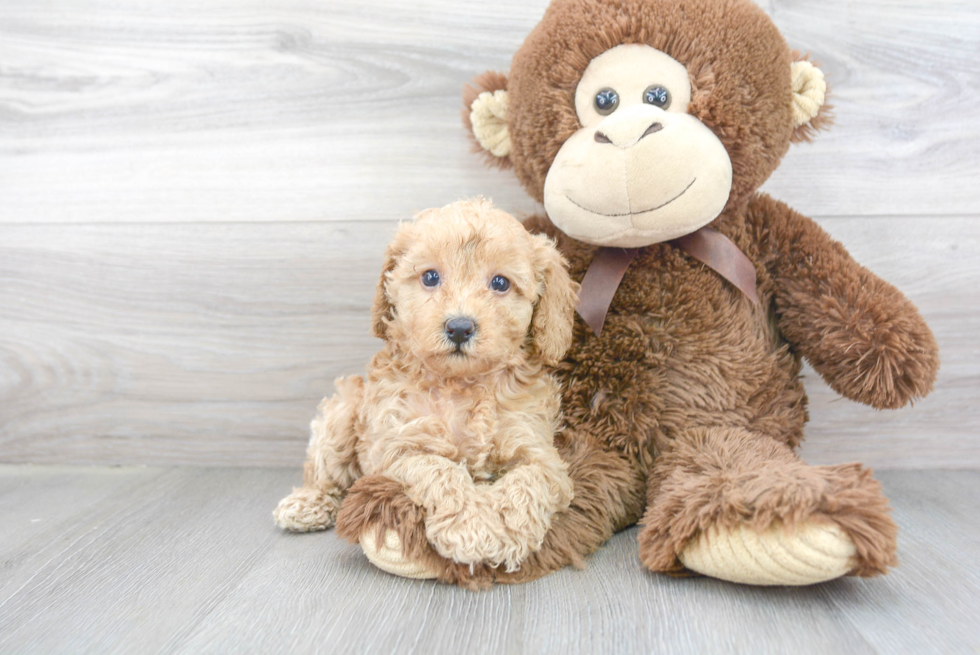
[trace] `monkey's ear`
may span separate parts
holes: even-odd
[[[488,71],[476,77],[470,84],[464,86],[463,93],[464,108],[462,112],[463,122],[474,143],[473,151],[484,153],[490,165],[505,168],[510,167],[511,140],[507,124],[508,97],[506,88],[508,80],[503,73]]]
[[[388,325],[394,318],[394,308],[387,290],[388,278],[407,249],[411,241],[412,223],[405,223],[400,225],[395,237],[388,246],[384,255],[384,261],[371,311],[372,331],[374,336],[387,341],[388,333]]]
[[[817,130],[825,129],[832,124],[831,107],[826,101],[827,86],[823,72],[804,57],[793,62],[790,72],[791,76],[792,104],[794,127],[791,142],[811,141]]]

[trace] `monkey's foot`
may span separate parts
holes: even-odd
[[[781,524],[776,524],[761,532],[744,525],[728,528],[713,527],[695,537],[678,556],[686,568],[704,575],[737,583],[770,586],[780,585],[801,586],[828,581],[849,574],[856,566],[854,542],[836,525],[827,523],[806,522],[789,529]]]
[[[417,579],[434,579],[438,577],[439,571],[434,568],[427,566],[425,562],[412,560],[403,555],[401,543],[397,533],[393,530],[386,530],[384,536],[384,543],[378,545],[376,537],[376,530],[369,528],[360,534],[359,542],[364,553],[370,562],[378,568],[391,574],[403,577]]]

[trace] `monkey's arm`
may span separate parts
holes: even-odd
[[[813,366],[834,390],[849,398],[879,408],[897,408],[926,395],[932,388],[939,365],[938,347],[930,330],[912,303],[898,290],[855,262],[841,244],[834,241],[814,221],[760,193],[750,203],[748,221],[759,242],[764,261],[774,283],[773,298],[778,325],[782,334]]]

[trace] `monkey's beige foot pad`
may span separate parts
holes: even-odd
[[[384,536],[384,543],[378,546],[374,529],[367,529],[361,535],[359,541],[363,551],[370,562],[380,569],[391,574],[407,578],[422,579],[433,579],[437,577],[437,572],[426,567],[423,563],[407,559],[402,553],[400,540],[396,532],[387,529]]]
[[[820,523],[802,523],[789,532],[780,523],[760,532],[743,525],[728,529],[713,528],[693,539],[678,557],[687,569],[709,576],[737,583],[768,586],[783,585],[801,586],[828,581],[845,575],[854,568],[855,545],[837,525]]]

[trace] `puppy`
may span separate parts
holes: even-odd
[[[464,564],[486,563],[515,571],[526,557],[540,547],[554,514],[568,506],[574,489],[552,441],[559,424],[560,389],[544,367],[558,363],[570,345],[578,285],[569,278],[564,260],[547,237],[530,235],[516,219],[479,198],[423,212],[401,227],[388,249],[372,312],[373,330],[386,344],[368,366],[366,380],[356,376],[336,380],[337,394],[321,402],[308,447],[303,486],[281,501],[273,514],[278,525],[290,531],[323,530],[333,525],[347,489],[362,475],[382,474],[402,485],[407,496],[425,511],[426,536],[438,554]]]

